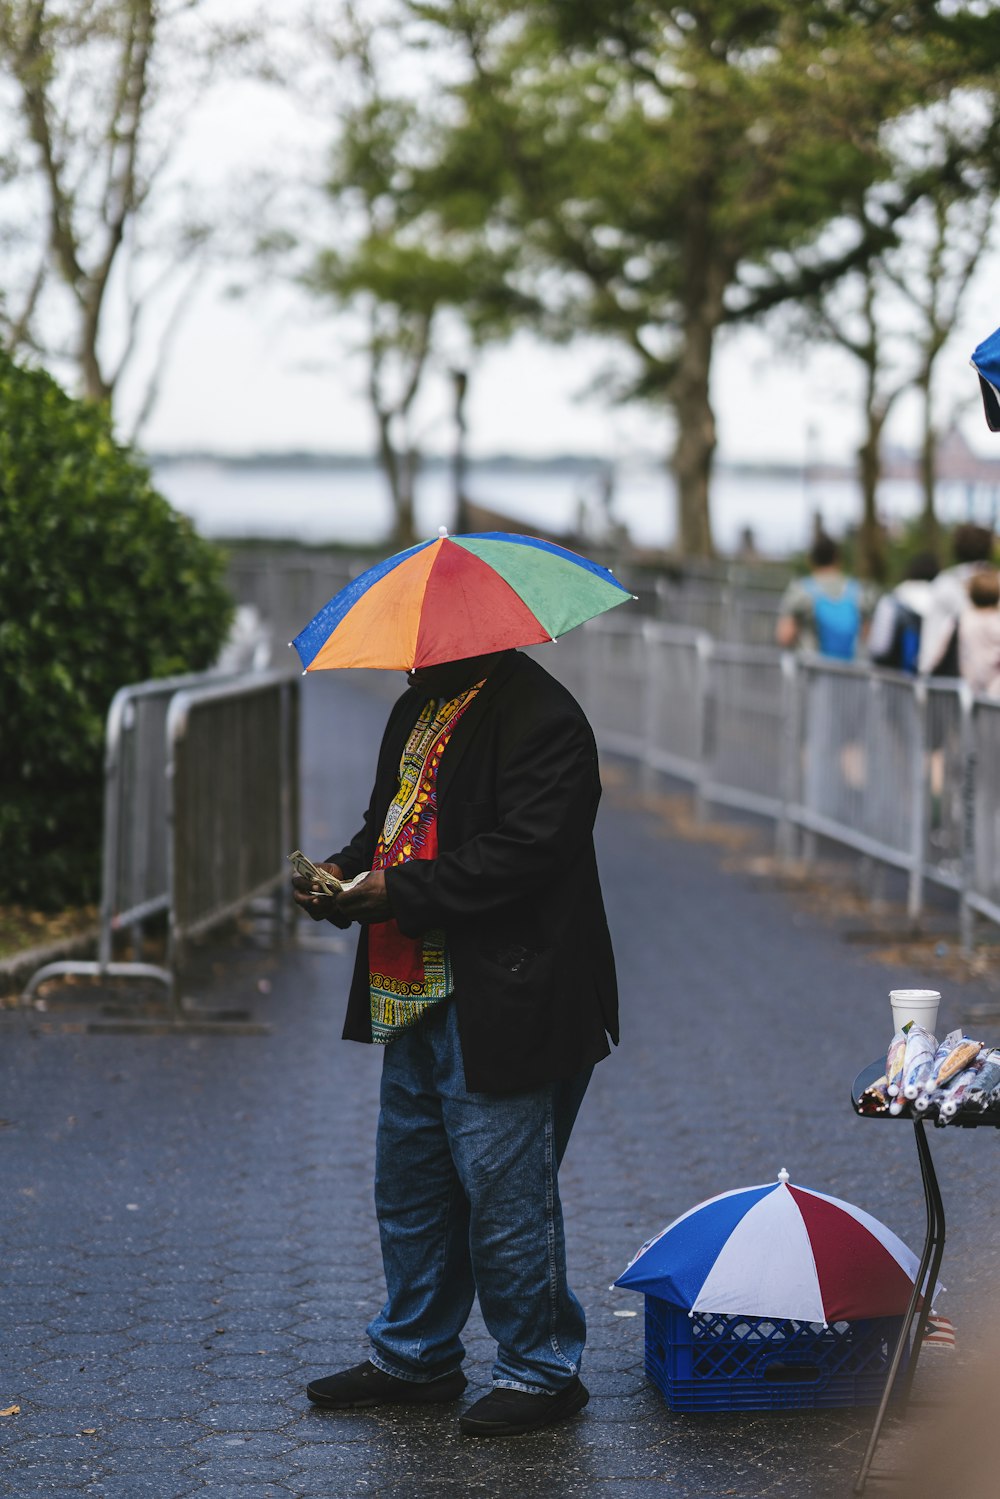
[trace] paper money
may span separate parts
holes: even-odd
[[[306,857],[300,850],[296,849],[287,856],[298,874],[309,881],[315,893],[330,895],[348,891],[365,879],[370,871],[363,872],[349,880],[343,882],[329,871],[318,866]]]

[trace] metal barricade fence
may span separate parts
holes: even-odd
[[[176,1001],[177,960],[188,937],[244,907],[288,879],[287,852],[294,845],[298,811],[298,678],[279,671],[224,679],[210,672],[133,684],[117,692],[107,718],[101,903],[97,960],[67,960],[46,964],[31,975],[21,997],[27,1003],[45,980],[68,975],[156,980]],[[222,701],[230,705],[197,747],[206,764],[193,774],[178,742],[183,708]],[[131,932],[133,951],[139,950],[144,922],[165,912],[168,919],[168,951],[164,965],[115,958],[115,939],[123,930]],[[218,886],[226,900],[210,905],[192,868],[203,859],[226,866]],[[236,806],[248,816],[240,823],[212,812],[213,800],[230,812]],[[200,778],[203,796],[188,795],[188,785]],[[234,748],[234,733],[247,733],[249,742]],[[224,833],[227,843],[213,841]]]
[[[704,774],[699,793],[704,800],[735,806],[782,820],[786,784],[784,720],[789,710],[787,673],[778,652],[761,647],[713,644],[703,650],[707,676],[707,719],[704,744]]]
[[[22,996],[28,1000],[43,981],[58,976],[161,977],[161,969],[138,961],[114,961],[115,938],[128,930],[134,956],[140,952],[144,921],[166,910],[170,900],[167,858],[167,759],[166,720],[171,700],[178,691],[219,679],[208,672],[164,678],[125,686],[115,694],[106,718],[101,892],[97,960],[64,960],[46,964],[31,976]]]
[[[645,741],[642,708],[646,694],[646,638],[641,625],[634,629],[626,622],[610,619],[599,630],[586,629],[580,638],[584,646],[584,700],[596,736],[603,745],[614,752],[643,760]],[[565,642],[560,642],[556,649],[561,649]]]
[[[647,623],[642,627],[645,661],[641,676],[644,691],[631,708],[633,721],[643,726],[644,760],[648,767],[698,784],[701,780],[704,754],[706,693],[705,686],[706,636],[683,628]]]
[[[299,679],[281,671],[223,684],[180,691],[171,702],[167,720],[170,793],[170,885],[169,966],[175,974],[183,965],[187,942],[265,896],[276,897],[275,921],[277,931],[290,921],[288,852],[295,842],[298,823]]]
[[[237,551],[231,555],[226,579],[238,603],[253,606],[270,626],[273,644],[272,660],[281,665],[288,658],[290,670],[296,668],[296,658],[287,645],[335,594],[363,569],[364,563],[350,558],[297,552],[279,554],[269,551]]]
[[[1000,924],[1000,703],[976,698],[969,707],[969,752],[965,804],[968,849],[966,903],[969,910]]]
[[[725,638],[734,643],[774,647],[776,628],[779,615],[777,598],[757,592],[752,594],[742,593],[733,596]]]
[[[911,680],[857,666],[805,660],[798,664],[804,702],[803,775],[799,822],[811,831],[828,834],[834,828],[839,841],[851,843],[861,851],[908,870],[919,855],[912,842],[914,774],[914,757],[918,754],[917,709]]]
[[[725,644],[679,626],[603,616],[576,632],[574,646],[560,642],[562,676],[584,701],[601,748],[636,759],[647,774],[659,771],[691,783],[699,802],[727,805],[774,819],[779,851],[790,852],[793,828],[807,834],[806,858],[817,834],[908,874],[908,912],[915,920],[922,913],[926,880],[958,893],[966,946],[973,912],[1000,923],[1000,705],[973,700],[965,686],[760,647]]]
[[[943,887],[960,890],[965,878],[965,858],[964,795],[972,697],[966,687],[929,678],[923,685],[927,696],[926,725],[923,744],[925,801],[920,811],[923,822],[923,858],[930,877]]]

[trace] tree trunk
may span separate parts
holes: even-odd
[[[862,577],[879,583],[884,582],[887,570],[884,534],[878,517],[877,504],[878,484],[881,472],[881,437],[888,411],[869,402],[866,409],[867,423],[866,437],[858,452],[862,499],[862,516],[858,539],[857,570]]]
[[[921,545],[936,553],[940,544],[940,529],[936,512],[937,433],[934,422],[931,389],[931,372],[928,368],[921,376],[918,385],[922,401],[922,424],[919,466],[922,503],[920,522]]]
[[[393,514],[392,539],[397,541],[401,531],[405,528],[403,479],[400,458],[395,446],[392,433],[392,414],[374,402],[378,431],[377,459],[385,477],[389,491]],[[412,515],[409,522],[412,528]]]
[[[100,308],[88,302],[84,309],[80,344],[77,355],[84,396],[87,400],[99,403],[112,400],[113,388],[104,376],[97,351],[99,332]]]
[[[455,442],[452,467],[453,475],[454,523],[456,532],[460,534],[469,530],[469,504],[466,489],[466,474],[467,470],[466,449],[467,423],[465,412],[468,389],[468,378],[466,370],[454,369],[452,373],[455,401],[454,411],[455,423]]]
[[[401,459],[399,467],[400,483],[397,497],[396,524],[394,542],[396,550],[404,550],[413,546],[418,539],[415,524],[415,495],[416,481],[419,465],[419,454],[412,448],[407,448]]]
[[[710,480],[717,439],[715,419],[710,397],[710,372],[715,336],[722,320],[724,294],[730,271],[712,251],[707,224],[696,224],[685,250],[684,325],[677,369],[670,393],[678,428],[673,460],[678,506],[677,545],[682,557],[711,558],[714,554],[710,514]]]

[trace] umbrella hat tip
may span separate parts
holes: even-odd
[[[790,1179],[789,1173],[787,1171],[783,1166],[779,1171],[777,1179],[779,1183],[783,1184],[787,1183]]]
[[[438,529],[438,537],[441,539],[447,539],[449,534],[446,526],[440,526]]]

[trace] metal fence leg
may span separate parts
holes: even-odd
[[[694,784],[694,816],[697,823],[702,824],[708,821],[708,807],[704,789],[711,774],[712,737],[711,724],[712,700],[712,673],[713,641],[709,635],[699,634],[696,646],[697,778]]]
[[[911,748],[911,862],[908,881],[907,912],[912,927],[920,926],[923,913],[924,871],[930,822],[929,731],[929,700],[926,683],[918,679],[913,685],[914,733]]]
[[[791,863],[796,856],[798,839],[796,826],[790,810],[797,800],[799,744],[797,730],[797,712],[798,681],[795,659],[791,653],[783,652],[781,658],[782,693],[781,698],[781,737],[779,775],[781,803],[775,834],[775,849],[777,858],[784,863]]]
[[[962,953],[970,957],[974,951],[975,931],[975,914],[967,896],[975,887],[975,814],[976,792],[976,753],[973,716],[975,711],[971,693],[963,684],[964,689],[960,695],[962,759],[962,822],[961,845],[960,930]]]

